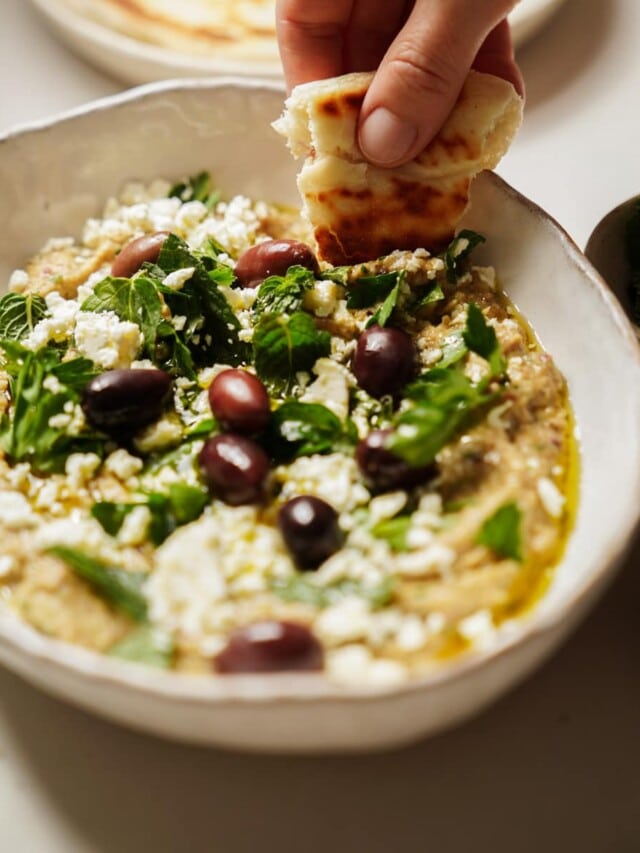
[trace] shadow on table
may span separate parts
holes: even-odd
[[[518,51],[518,60],[524,76],[527,88],[526,110],[533,111],[538,106],[565,91],[578,78],[597,63],[599,55],[605,50],[612,34],[618,13],[617,6],[618,0],[569,0],[547,23],[544,28]]]
[[[540,850],[629,853],[640,849],[638,766],[640,762],[637,713],[640,705],[639,609],[640,603],[640,543],[621,576],[595,612],[557,656],[539,674],[477,719],[456,731],[393,753],[351,757],[305,758],[241,755],[169,744],[104,723],[38,693],[1,669],[0,690],[15,760],[74,837],[84,839],[91,851],[153,851],[302,853],[356,851],[462,851],[536,853]]]

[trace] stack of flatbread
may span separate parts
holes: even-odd
[[[312,224],[320,257],[333,264],[351,264],[375,258],[397,249],[426,248],[437,251],[450,240],[468,204],[471,181],[481,170],[494,168],[507,150],[522,119],[522,101],[511,84],[497,77],[471,70],[450,116],[434,140],[412,162],[397,168],[380,168],[365,162],[357,143],[357,118],[373,73],[356,73],[297,86],[287,100],[283,116],[273,126],[285,137],[294,156],[306,158],[297,179],[305,214]]]
[[[279,58],[275,30],[275,0],[66,0],[67,5],[83,16],[117,32],[137,40],[189,55],[209,55],[221,59],[246,61],[250,63],[279,63]]]

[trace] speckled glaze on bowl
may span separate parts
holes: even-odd
[[[568,380],[582,455],[579,505],[574,532],[547,594],[528,617],[499,629],[488,647],[452,661],[430,676],[393,689],[354,689],[333,687],[318,675],[285,675],[196,678],[160,672],[106,658],[42,636],[7,612],[0,611],[0,661],[35,685],[104,717],[157,735],[197,743],[260,751],[351,751],[387,748],[453,726],[488,705],[538,666],[560,643],[602,591],[629,544],[640,512],[640,355],[636,338],[620,307],[586,259],[550,217],[494,175],[486,173],[475,182],[471,209],[464,224],[488,236],[479,261],[495,264],[503,287],[528,319]],[[269,123],[280,113],[283,95],[278,85],[240,79],[156,84],[99,102],[56,119],[19,129],[0,139],[0,278],[2,282],[51,236],[78,234],[86,217],[98,214],[105,199],[129,179],[175,178],[207,167],[224,193],[241,192],[286,203],[297,202],[294,162]]]

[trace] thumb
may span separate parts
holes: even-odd
[[[359,128],[359,145],[366,159],[379,166],[390,167],[409,161],[424,148],[438,131],[450,113],[470,68],[484,41],[515,4],[514,0],[441,0],[417,0],[406,23],[388,50],[371,84],[361,110]],[[511,62],[515,67],[507,38],[505,62]]]

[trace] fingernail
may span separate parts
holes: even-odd
[[[404,157],[415,142],[417,135],[417,128],[413,125],[404,121],[386,108],[378,107],[365,120],[360,130],[359,141],[362,152],[366,158],[379,165],[393,164]]]

